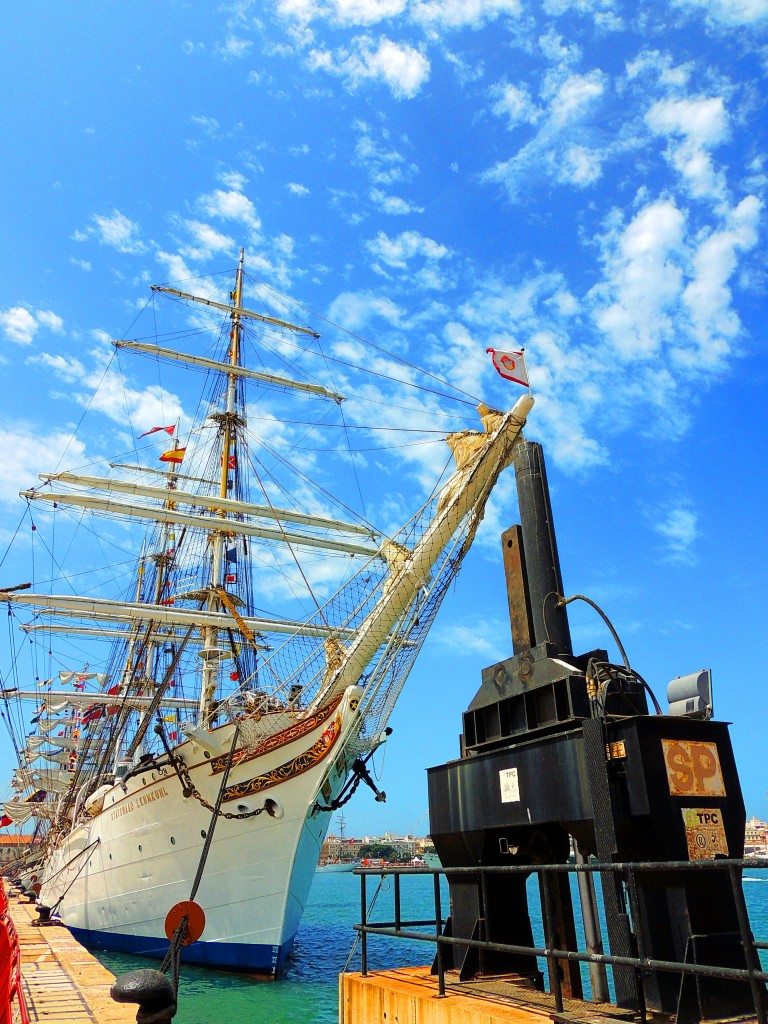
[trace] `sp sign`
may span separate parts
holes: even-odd
[[[726,796],[725,788],[716,744],[710,742],[661,739],[670,794],[674,796]]]

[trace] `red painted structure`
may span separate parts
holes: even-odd
[[[2,880],[0,878],[0,1024],[29,1024],[29,1017],[21,982],[21,957],[18,937],[15,926],[8,912],[8,901]]]

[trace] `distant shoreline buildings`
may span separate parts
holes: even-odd
[[[753,816],[752,818],[747,821],[745,831],[745,846],[744,857],[768,857],[768,823],[762,821]]]
[[[329,834],[322,845],[320,857],[321,862],[352,861],[360,859],[361,850],[369,851],[373,847],[391,847],[396,853],[396,859],[405,861],[434,852],[434,847],[430,837],[418,837],[411,835],[400,836],[386,831],[383,836],[366,836],[362,838],[347,838],[342,835]],[[744,857],[768,858],[768,824],[754,816],[746,822]]]
[[[320,861],[354,861],[360,858],[362,850],[388,847],[394,850],[399,860],[409,860],[415,857],[421,857],[426,853],[434,852],[434,845],[429,837],[418,837],[411,835],[400,836],[386,831],[383,836],[366,836],[362,838],[347,838],[340,835],[328,834],[321,848]]]

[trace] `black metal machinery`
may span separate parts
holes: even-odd
[[[628,665],[611,665],[605,650],[573,655],[542,450],[537,443],[519,442],[515,462],[521,522],[501,535],[515,656],[484,669],[481,686],[464,714],[460,758],[428,771],[431,836],[444,868],[566,863],[573,843],[581,855],[606,863],[688,861],[706,858],[743,856],[745,811],[727,724],[699,718],[648,712],[646,684]],[[745,968],[734,895],[726,871],[637,871],[634,915],[642,917],[643,956],[656,960]],[[749,1014],[754,1004],[748,983],[711,978],[694,979],[660,971],[638,972],[627,966],[613,968],[616,1004],[627,1009],[649,1009],[669,1015],[680,1024]],[[487,874],[480,886],[471,874],[449,875],[451,906],[446,935],[533,947],[524,874]],[[463,979],[515,972],[543,986],[533,957],[453,945],[453,965]],[[621,876],[605,874],[602,884],[608,942],[614,956],[637,956],[636,931]],[[574,917],[567,875],[552,873],[546,898],[555,909],[556,948],[576,950]],[[560,960],[561,980],[567,995],[582,997],[578,964]]]

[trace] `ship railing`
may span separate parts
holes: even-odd
[[[476,866],[451,868],[437,868],[390,865],[355,869],[361,881],[361,922],[352,927],[359,933],[362,977],[368,976],[368,937],[375,936],[402,939],[433,944],[437,948],[431,973],[437,975],[438,997],[446,997],[447,947],[529,956],[545,961],[554,1003],[554,1021],[570,1019],[564,1010],[563,980],[560,965],[564,961],[591,966],[632,969],[635,975],[641,1022],[646,1020],[641,978],[651,972],[671,972],[679,975],[749,983],[757,1024],[768,1024],[765,990],[768,974],[762,967],[759,950],[768,951],[768,942],[754,939],[742,884],[742,871],[767,871],[768,858],[718,858],[710,860],[600,863],[596,862],[536,865]],[[647,926],[638,908],[636,876],[639,872],[702,872],[719,871],[728,873],[738,921],[741,945],[746,966],[741,968],[658,959],[647,956]],[[487,875],[538,875],[541,917],[545,946],[513,944],[444,934],[442,879],[473,875],[484,896]],[[545,938],[557,934],[553,901],[548,897],[555,876],[585,873],[595,876],[616,875],[623,880],[631,911],[637,957],[557,948]],[[425,875],[433,877],[433,919],[404,920],[401,910],[401,879]],[[373,877],[380,879],[379,886],[390,876],[393,881],[393,921],[369,921],[369,911],[376,903],[376,898],[369,904],[367,881]]]

